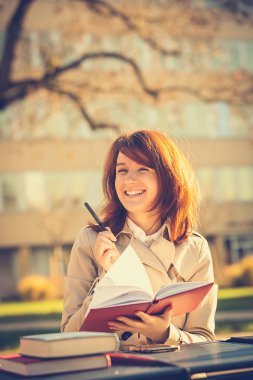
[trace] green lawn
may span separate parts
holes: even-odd
[[[62,300],[46,300],[48,301],[26,302],[10,302],[0,303],[0,323],[9,323],[11,322],[15,323],[27,321],[55,321],[60,327],[60,323],[62,308]],[[252,310],[253,314],[253,287],[248,288],[220,289],[218,295],[218,311],[228,311],[232,310],[237,311]],[[20,335],[25,335],[59,331],[59,328],[43,329],[43,324],[41,329],[35,330],[29,327],[29,322],[26,330],[23,329],[12,331],[5,330],[0,332],[0,352],[13,350],[17,349]],[[216,330],[218,333],[229,332],[233,333],[241,331],[253,331],[253,325],[252,320],[248,321],[217,321],[216,326]]]
[[[10,302],[0,303],[0,322],[7,317],[10,321],[10,317],[20,319],[26,318],[30,316],[34,317],[35,315],[40,316],[44,319],[53,316],[60,316],[62,309],[62,300],[45,300],[47,301],[21,302]],[[249,287],[245,288],[239,288],[219,289],[218,296],[218,311],[233,310],[246,310],[253,309],[253,287]]]
[[[222,289],[224,288],[219,289],[218,294],[218,298],[222,300],[223,299],[228,299],[240,297],[248,297],[253,296],[253,287],[241,287],[236,288],[228,288]]]
[[[0,303],[0,320],[1,322],[1,317],[12,316],[16,317],[26,315],[32,315],[36,314],[43,315],[43,319],[46,314],[60,314],[62,311],[62,307],[63,303],[62,300],[47,300],[43,301],[20,302],[10,302]]]
[[[253,287],[247,287],[243,288],[237,288],[219,289],[218,296],[218,304],[217,311],[227,311],[234,310],[238,311],[249,310],[253,310]]]

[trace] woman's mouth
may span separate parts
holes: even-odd
[[[141,195],[146,191],[144,190],[132,190],[130,191],[124,191],[125,195],[129,196],[127,197],[132,197]]]

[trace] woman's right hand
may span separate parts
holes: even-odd
[[[109,227],[106,227],[108,231],[105,231],[99,232],[96,241],[94,248],[94,255],[96,260],[103,268],[106,272],[109,270],[111,265],[116,261],[119,256],[119,253],[114,243],[117,239],[116,238],[111,231]]]

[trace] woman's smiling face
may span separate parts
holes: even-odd
[[[127,211],[128,216],[136,216],[143,213],[149,212],[152,208],[157,198],[159,189],[158,178],[155,170],[132,160],[121,152],[120,151],[117,158],[115,186],[119,200]]]

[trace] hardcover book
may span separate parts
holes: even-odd
[[[108,322],[121,315],[133,317],[136,311],[143,311],[149,314],[161,314],[170,304],[173,308],[172,315],[174,316],[190,312],[197,307],[215,283],[197,282],[188,282],[168,284],[160,289],[154,295],[150,281],[143,265],[131,246],[127,248],[113,265],[95,289],[92,300],[80,330],[83,331],[110,331],[108,327]],[[126,268],[131,268],[131,277],[126,270]]]
[[[14,373],[25,376],[42,375],[69,372],[88,370],[105,368],[111,366],[111,360],[109,354],[101,354],[95,355],[70,357],[66,358],[46,359],[30,357],[19,354],[0,356],[0,361],[1,369],[9,372]]]
[[[88,355],[106,352],[117,351],[119,348],[119,339],[116,333],[77,332],[73,333],[68,332],[64,333],[54,333],[23,336],[20,339],[20,350],[21,354],[36,357],[46,358],[55,357],[68,357],[68,361],[70,356]]]

